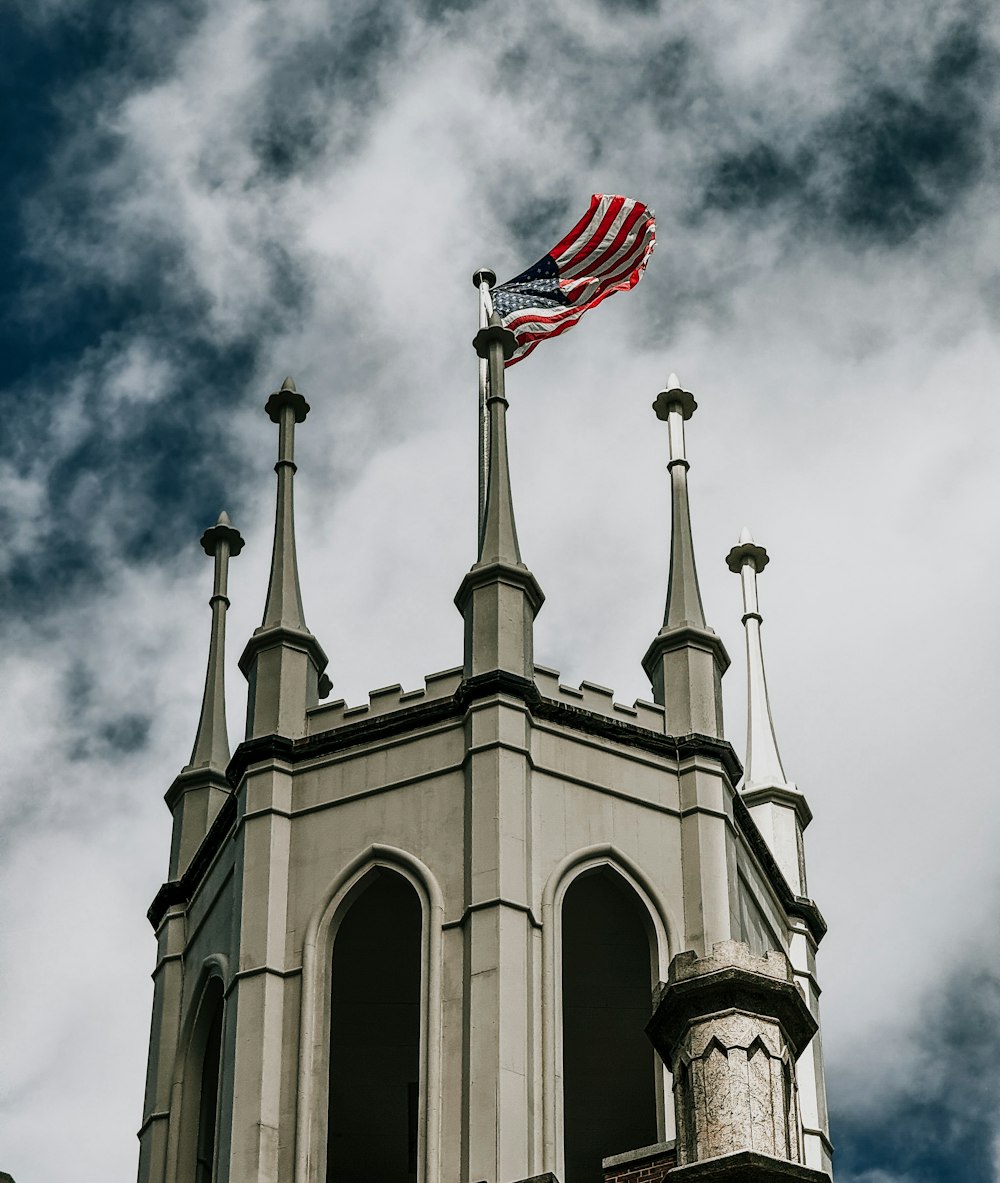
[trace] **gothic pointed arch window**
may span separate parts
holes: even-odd
[[[330,1021],[330,1065],[326,1179],[331,1183],[417,1183],[419,1164],[422,912],[420,898],[405,877],[384,867],[376,867],[362,881],[334,937]]]
[[[656,1057],[644,1030],[651,1014],[651,990],[656,967],[655,940],[645,907],[630,885],[608,866],[583,873],[568,886],[562,903],[562,1019],[564,1134],[566,1183],[602,1183],[601,1158],[656,1143],[659,1129]]]
[[[218,1178],[219,1142],[218,1138],[220,1091],[225,1002],[222,979],[213,975],[206,981],[198,999],[188,1047],[183,1090],[179,1179],[187,1183],[215,1183]]]

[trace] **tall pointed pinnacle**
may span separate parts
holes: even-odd
[[[676,375],[670,374],[666,387],[652,404],[657,417],[668,425],[672,533],[667,595],[663,626],[646,652],[642,664],[652,684],[654,700],[665,707],[667,732],[677,735],[696,733],[722,738],[723,733],[721,678],[731,662],[720,638],[706,625],[696,571],[689,508],[684,424],[698,407],[692,395],[681,387]]]
[[[485,402],[486,420],[483,436],[486,444],[483,503],[479,534],[478,559],[463,580],[454,600],[465,620],[465,646],[464,669],[466,678],[501,671],[529,681],[533,678],[533,621],[545,598],[536,580],[521,560],[514,518],[507,449],[504,361],[513,354],[514,336],[492,319],[492,323],[479,331],[473,343],[477,354],[487,365]],[[475,286],[488,288],[492,273],[482,270],[474,275]]]
[[[303,422],[311,408],[288,376],[279,390],[271,394],[264,408],[271,420],[279,426],[276,514],[270,578],[262,625],[252,634],[240,659],[240,668],[249,681],[246,738],[277,734],[293,739],[306,733],[306,713],[330,687],[324,673],[328,657],[305,624],[298,573],[294,527],[293,484],[296,467],[294,460],[294,425]]]
[[[204,691],[198,727],[190,761],[168,790],[166,799],[174,817],[174,829],[171,856],[171,879],[181,873],[204,837],[229,791],[229,783],[225,775],[230,756],[225,710],[225,625],[228,606],[228,567],[230,558],[239,556],[245,541],[232,524],[226,512],[222,511],[216,524],[203,532],[201,544],[207,555],[214,557],[214,585],[211,599],[212,625]]]
[[[757,578],[770,560],[766,550],[755,543],[749,529],[744,526],[738,545],[731,549],[726,559],[728,568],[741,576],[743,613],[746,641],[748,692],[747,737],[743,797],[789,884],[798,895],[806,895],[806,882],[802,833],[812,816],[805,798],[786,777],[778,749],[770,707],[763,660]]]

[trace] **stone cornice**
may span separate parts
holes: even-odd
[[[493,583],[506,583],[525,591],[533,612],[537,614],[544,602],[545,596],[535,577],[527,567],[522,564],[515,564],[501,560],[480,562],[473,566],[465,576],[453,600],[460,612],[464,613],[473,591],[477,588],[486,586]]]
[[[300,650],[308,655],[318,670],[323,672],[328,662],[327,655],[314,635],[306,630],[280,625],[262,626],[255,630],[248,640],[238,663],[241,672],[248,677],[254,658],[263,650],[281,646]]]
[[[783,907],[788,915],[804,920],[817,946],[825,935],[828,927],[817,905],[810,899],[794,894],[765,840],[760,832],[740,794],[736,794],[733,801],[734,819],[761,865],[768,879],[774,888]]]
[[[734,964],[716,968],[709,972],[661,983],[654,997],[655,1012],[646,1027],[646,1033],[668,1063],[674,1046],[691,1024],[712,1015],[734,1010],[770,1018],[780,1024],[796,1059],[818,1029],[818,1023],[810,1011],[801,991],[792,980],[777,978],[749,967]]]
[[[237,812],[236,796],[231,794],[223,803],[219,812],[181,877],[162,884],[147,912],[147,917],[154,930],[158,927],[168,909],[177,904],[188,904],[227,835],[235,823]]]
[[[761,804],[774,803],[794,809],[803,830],[810,824],[813,815],[804,795],[798,789],[785,785],[764,785],[745,787],[740,795],[749,809]]]
[[[382,715],[363,718],[327,731],[295,739],[274,735],[247,740],[238,747],[225,773],[230,787],[235,790],[251,767],[274,761],[294,765],[452,720],[459,722],[472,703],[502,695],[523,701],[532,717],[679,762],[698,754],[718,762],[735,787],[743,771],[730,743],[706,735],[669,736],[571,704],[543,697],[533,681],[499,670],[465,679],[452,696],[427,701]],[[237,817],[236,796],[227,799],[181,878],[163,884],[146,914],[155,930],[170,906],[188,903]],[[743,801],[733,793],[734,818],[788,913],[804,920],[818,943],[827,927],[814,902],[793,894]]]
[[[164,794],[164,800],[172,812],[181,798],[188,791],[205,788],[215,788],[227,792],[231,791],[230,782],[224,773],[210,766],[196,768],[188,767],[181,771]]]
[[[651,642],[642,660],[643,668],[651,678],[651,671],[657,662],[666,653],[687,647],[702,649],[710,653],[714,658],[719,668],[720,676],[729,668],[731,661],[722,639],[713,630],[689,624],[667,627],[666,625]]]

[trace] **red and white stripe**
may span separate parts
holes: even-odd
[[[559,284],[570,302],[557,309],[543,307],[522,309],[503,323],[517,338],[518,344],[508,366],[528,355],[542,339],[558,335],[575,325],[585,312],[616,291],[629,290],[639,282],[655,243],[655,222],[653,214],[643,203],[622,196],[594,194],[587,212],[550,254],[559,269]]]

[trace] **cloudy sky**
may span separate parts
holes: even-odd
[[[831,924],[820,962],[836,1163],[841,1183],[983,1183],[1000,1179],[1000,799],[995,786],[998,505],[1000,17],[988,3],[866,0],[552,0],[498,4],[434,0],[9,0],[0,13],[4,134],[0,149],[2,443],[0,451],[0,1047],[0,1166],[22,1183],[131,1179],[135,1171],[155,944],[143,914],[166,872],[170,825],[162,794],[190,753],[202,687],[211,573],[196,539],[224,506],[248,541],[231,574],[229,721],[237,739],[246,697],[235,659],[262,611],[270,544],[275,434],[261,404],[289,372],[314,408],[299,434],[298,527],[306,619],[330,654],[335,695],[356,703],[381,684],[421,685],[424,674],[461,661],[461,622],[450,599],[475,555],[476,265],[510,277],[552,247],[599,190],[639,196],[657,211],[660,243],[640,287],[607,303],[509,373],[512,473],[522,552],[549,597],[536,627],[536,657],[572,682],[597,680],[626,702],[649,695],[639,661],[661,621],[667,552],[666,437],[649,404],[673,369],[701,404],[688,429],[695,541],[707,614],[735,658],[727,683],[728,734],[740,752],[744,726],[739,587],[722,560],[746,523],[773,557],[760,585],[772,705],[787,772],[808,795],[816,819],[807,836],[811,890]]]

